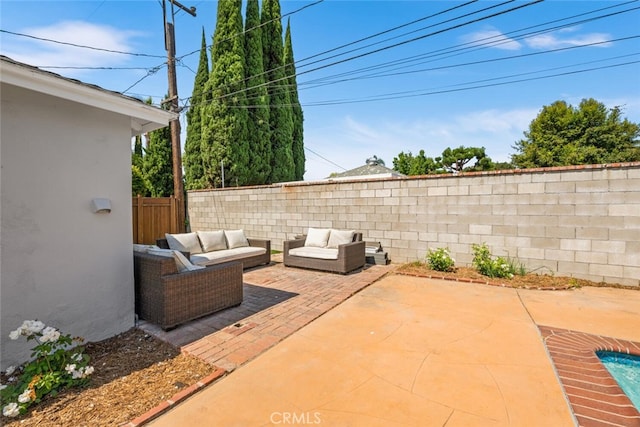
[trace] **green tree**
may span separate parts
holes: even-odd
[[[425,155],[424,150],[420,150],[419,154],[415,157],[411,152],[407,153],[401,152],[397,157],[393,159],[393,169],[399,172],[410,176],[432,174],[437,173],[441,170],[442,166],[439,161]]]
[[[141,135],[136,135],[134,139],[134,147],[132,153],[132,165],[141,168],[142,166],[143,154],[142,139]]]
[[[464,170],[466,165],[474,159],[476,159],[475,164],[469,169],[474,170],[479,166],[483,168],[490,166],[490,158],[489,161],[484,160],[486,156],[484,147],[467,147],[462,146],[453,149],[447,148],[444,150],[440,161],[444,169],[451,172],[458,173]]]
[[[292,138],[292,152],[295,168],[294,180],[304,180],[305,164],[304,139],[303,124],[304,120],[303,111],[299,100],[296,73],[295,62],[291,37],[290,20],[288,20],[285,35],[284,60],[285,74],[288,79],[289,95],[292,112],[293,127]]]
[[[513,165],[524,168],[623,162],[640,160],[640,125],[622,118],[620,106],[608,109],[605,105],[591,98],[582,100],[577,109],[563,101],[557,101],[548,106],[544,106],[539,114],[531,123],[528,131],[524,131],[525,138],[518,141],[514,147],[518,152],[512,156]]]
[[[212,50],[212,69],[204,91],[211,94],[211,99],[202,110],[201,117],[202,134],[201,151],[204,167],[204,182],[207,187],[214,187],[221,185],[244,185],[248,182],[249,158],[249,148],[247,138],[247,128],[248,116],[245,89],[245,54],[241,8],[241,0],[219,0],[218,5],[216,26]],[[224,168],[224,183],[221,168],[221,164]]]
[[[246,75],[248,114],[247,128],[251,167],[249,171],[248,184],[268,184],[271,173],[271,157],[272,159],[269,119],[269,98],[265,81],[263,54],[262,27],[260,21],[260,13],[258,0],[248,0],[246,10],[245,29]]]
[[[206,83],[209,77],[209,69],[207,51],[204,30],[203,28],[199,64],[196,74],[189,108],[186,114],[187,122],[187,129],[183,160],[185,175],[185,188],[188,190],[204,188],[205,185],[203,181],[204,173],[204,169],[201,152],[202,128],[201,123],[202,122],[201,113],[206,100],[204,92]]]
[[[148,179],[144,175],[140,167],[136,165],[132,165],[132,196],[135,197],[139,195],[145,197],[151,196],[151,184]]]
[[[261,18],[263,33],[263,39],[264,65],[270,104],[270,117],[272,164],[270,182],[280,182],[291,181],[295,179],[295,166],[293,156],[293,120],[286,75],[284,69],[282,31],[280,4],[278,0],[263,0]]]
[[[174,194],[173,182],[172,149],[170,131],[168,126],[161,129],[150,132],[148,145],[142,163],[142,174],[149,182],[151,186],[151,196],[156,197],[166,197]]]

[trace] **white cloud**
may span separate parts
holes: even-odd
[[[142,34],[138,32],[122,30],[110,26],[100,25],[82,21],[64,21],[49,26],[25,28],[18,32],[43,39],[53,40],[69,44],[62,44],[41,40],[18,37],[3,37],[3,54],[17,61],[40,67],[47,66],[88,67],[115,66],[124,64],[130,60],[132,56],[97,50],[75,47],[70,44],[80,45],[115,51],[130,52],[136,51],[132,40]],[[66,71],[65,74],[74,74]]]
[[[612,38],[610,35],[605,33],[592,33],[570,37],[560,37],[555,34],[543,34],[527,38],[525,41],[529,47],[539,49],[553,49],[565,47],[589,45],[595,43],[601,43],[593,46],[596,47],[608,47],[612,46],[612,43],[602,43]]]
[[[463,38],[464,42],[480,46],[487,44],[491,47],[503,50],[518,50],[523,46],[517,41],[509,38],[497,30],[493,29],[486,30],[475,32],[464,36]]]

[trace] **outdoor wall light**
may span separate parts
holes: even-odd
[[[92,208],[92,212],[97,213],[110,213],[111,211],[111,202],[109,199],[103,198],[95,198],[93,199],[92,200],[91,206]]]

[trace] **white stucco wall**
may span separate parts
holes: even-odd
[[[27,361],[31,346],[22,341],[10,341],[7,335],[26,319],[38,319],[67,333],[94,341],[101,340],[122,332],[134,326],[134,290],[131,248],[132,235],[130,165],[131,117],[108,112],[4,84],[1,88],[0,156],[1,168],[0,300],[1,318],[1,369]],[[111,199],[112,211],[108,214],[96,214],[91,211],[91,200],[96,197]]]

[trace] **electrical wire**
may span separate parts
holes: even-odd
[[[146,54],[142,53],[134,53],[108,49],[100,48],[72,43],[59,41],[35,36],[31,35],[14,32],[2,29],[0,29],[0,32],[13,35],[18,36],[29,38],[52,43],[71,46],[79,48],[87,49],[112,53],[134,56],[141,57],[160,58],[164,58],[164,56]]]

